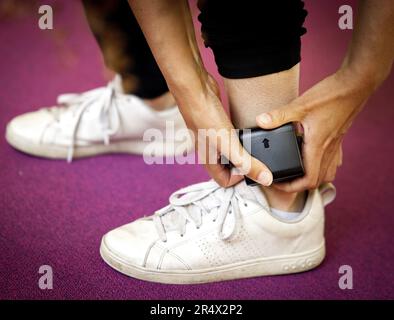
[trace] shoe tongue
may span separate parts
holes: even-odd
[[[161,223],[162,223],[165,230],[168,231],[176,230],[181,218],[180,214],[174,211],[171,211],[161,216]]]
[[[256,202],[260,205],[266,208],[269,208],[268,202],[260,186],[248,186],[244,180],[235,185],[234,187],[236,191],[242,198],[250,200]],[[171,211],[162,216],[161,219],[163,226],[168,231],[174,230],[182,218],[178,212]],[[191,204],[184,207],[189,210],[189,213],[193,218],[198,219],[200,215],[196,214],[196,210],[190,210],[190,207],[195,205]],[[213,193],[214,198],[220,199],[223,195],[224,189],[220,188]],[[199,201],[206,205],[209,205],[205,202],[213,201],[205,198]]]
[[[161,221],[166,231],[169,231],[177,229],[177,225],[181,222],[182,218],[180,214],[174,210],[165,214],[161,217]],[[216,191],[204,198],[197,201],[206,208],[209,210],[213,200],[214,202],[216,197],[219,200],[223,193],[223,189],[217,189]],[[192,218],[193,218],[197,221],[200,219],[199,208],[192,208],[196,205],[192,203],[183,207],[188,211],[188,212]]]
[[[114,88],[115,92],[116,92],[120,94],[125,94],[123,87],[122,80],[122,78],[120,74],[116,74],[112,80],[110,81],[109,85],[110,85]]]
[[[269,207],[268,201],[267,200],[262,190],[261,189],[260,185],[254,186],[248,186],[245,181],[246,180],[243,180],[235,186],[236,191],[244,198],[253,201],[257,202],[259,204],[264,207]]]

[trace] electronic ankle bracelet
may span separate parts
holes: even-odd
[[[239,137],[242,145],[253,157],[259,160],[269,168],[273,175],[273,182],[282,182],[291,180],[304,175],[304,170],[300,151],[302,143],[302,137],[297,136],[293,124],[289,123],[271,130],[266,130],[259,128],[243,129],[239,131]],[[245,180],[248,185],[258,185],[258,183],[245,176]]]

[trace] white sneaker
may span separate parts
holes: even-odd
[[[189,186],[172,194],[169,199],[170,204],[149,217],[142,218],[111,231],[103,237],[100,250],[101,256],[111,267],[129,276],[148,281],[178,284],[200,283],[260,276],[284,274],[300,272],[314,268],[321,263],[325,255],[324,228],[324,206],[335,199],[335,187],[331,184],[326,184],[318,190],[310,191],[303,211],[296,220],[286,221],[274,217],[271,213],[264,196],[258,187],[249,187],[243,182],[227,189],[221,188],[214,180]]]
[[[90,156],[107,153],[131,153],[142,154],[148,145],[150,151],[154,150],[154,156],[165,156],[185,153],[192,148],[191,140],[187,135],[185,123],[177,107],[162,111],[155,111],[135,95],[124,94],[120,88],[120,77],[118,76],[105,87],[95,89],[79,94],[66,94],[58,96],[58,106],[42,109],[17,116],[7,125],[6,134],[7,141],[18,150],[40,157],[67,159]],[[160,139],[156,136],[154,141],[142,141],[145,130],[154,128],[161,134]],[[166,131],[168,127],[176,133],[170,137],[166,136]],[[175,135],[182,128],[183,135]]]

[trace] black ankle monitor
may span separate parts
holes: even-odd
[[[239,131],[239,137],[241,142],[244,147],[251,155],[265,164],[271,171],[273,175],[273,182],[282,182],[291,180],[304,175],[304,171],[301,154],[301,147],[302,141],[301,137],[297,137],[293,124],[289,123],[275,129],[267,130],[259,128],[243,129]],[[258,183],[246,177],[245,178],[247,185],[257,185]]]

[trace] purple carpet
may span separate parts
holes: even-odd
[[[347,135],[344,144],[344,163],[339,172],[336,183],[338,194],[337,200],[328,207],[326,228],[327,256],[323,264],[313,271],[294,275],[258,278],[203,285],[174,286],[149,283],[126,277],[112,270],[99,257],[99,247],[101,236],[110,229],[152,212],[165,204],[170,193],[180,187],[207,179],[203,167],[195,165],[165,165],[147,166],[139,156],[117,155],[105,156],[72,162],[42,160],[20,153],[8,146],[2,133],[0,137],[0,299],[307,299],[341,299],[394,298],[394,237],[394,145],[393,141],[394,97],[394,78],[393,74],[372,98]],[[3,14],[0,24],[0,89],[0,126],[3,133],[7,122],[15,116],[43,105],[51,105],[59,93],[83,91],[106,83],[105,72],[98,48],[88,29],[80,3],[74,1],[47,1],[54,9],[54,30],[40,30],[37,25],[38,5],[28,7],[10,17]],[[308,34],[303,38],[302,91],[333,71],[339,66],[352,32],[339,30],[337,23],[339,2],[307,1],[306,6],[309,11],[307,22]],[[54,290],[40,290],[38,286],[38,270],[41,265],[51,265],[54,272]],[[340,265],[350,265],[353,269],[353,290],[341,290],[338,285]],[[214,71],[211,53],[204,51],[207,66]]]

